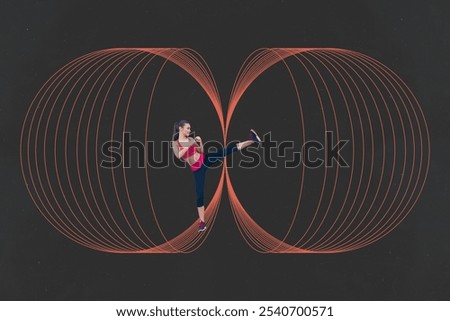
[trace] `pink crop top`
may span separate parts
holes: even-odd
[[[200,157],[199,158],[195,163],[191,165],[191,169],[193,172],[196,171],[201,168],[202,165],[204,160],[204,156],[203,153],[200,153]],[[196,146],[195,145],[191,145],[188,150],[182,157],[184,159],[185,159],[195,154],[196,150]],[[179,147],[183,147],[182,146],[178,140]]]
[[[188,149],[186,153],[181,157],[184,159],[185,159],[195,154],[196,150],[196,146],[195,145],[191,145]],[[178,140],[179,147],[183,147],[179,141]]]

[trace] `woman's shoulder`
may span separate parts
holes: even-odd
[[[189,142],[190,141],[194,141],[194,138],[190,137],[188,137],[188,139],[184,141],[184,140],[182,141],[178,140],[180,139],[176,140],[176,142],[181,143]]]
[[[184,140],[182,141],[178,139],[173,141],[173,142],[180,143],[186,142],[194,140],[194,138],[190,137],[189,136],[187,140]]]
[[[182,143],[190,142],[194,141],[194,138],[190,137],[188,137],[188,140],[184,141],[180,141],[179,139],[175,140],[172,141],[173,146],[174,145],[177,145],[182,146]]]

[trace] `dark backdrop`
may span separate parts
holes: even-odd
[[[178,1],[0,1],[1,20],[0,129],[1,148],[0,159],[1,182],[0,203],[0,299],[9,300],[242,300],[361,300],[421,300],[450,299],[450,242],[448,146],[447,139],[449,134],[450,6],[447,1]],[[225,194],[219,212],[217,224],[207,241],[197,252],[187,255],[115,255],[92,251],[75,244],[58,233],[41,216],[28,195],[21,176],[18,145],[21,125],[29,105],[42,84],[60,67],[79,56],[95,50],[113,47],[186,47],[195,49],[206,59],[216,78],[223,100],[227,96],[239,67],[248,54],[260,47],[338,47],[362,52],[379,60],[394,70],[410,87],[421,103],[430,128],[432,152],[430,172],[423,194],[406,220],[392,233],[375,244],[353,252],[333,255],[260,255],[249,249],[237,231]],[[274,200],[290,191],[278,189],[273,191]],[[195,208],[186,207],[190,213],[180,212],[195,218]],[[253,198],[252,189],[242,193],[242,197]],[[196,118],[198,130],[205,120]],[[190,176],[187,169],[181,175]],[[277,128],[260,128],[264,131]]]

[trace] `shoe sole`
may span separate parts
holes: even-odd
[[[260,137],[258,136],[256,132],[252,129],[250,131],[255,135],[258,141],[256,142],[260,143],[261,141]]]
[[[202,229],[198,229],[198,232],[202,232],[206,230],[206,227]]]

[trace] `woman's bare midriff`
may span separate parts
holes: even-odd
[[[186,159],[186,161],[189,165],[193,165],[196,161],[197,162],[200,157],[200,153],[196,152],[194,154]]]

